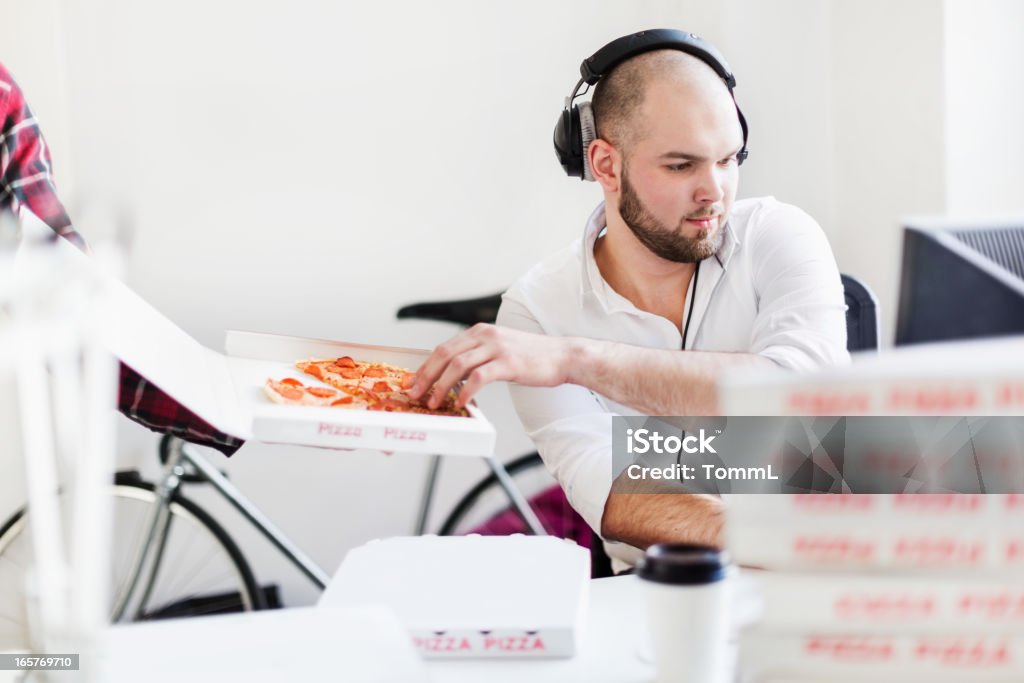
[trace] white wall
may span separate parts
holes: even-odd
[[[718,43],[738,75],[737,95],[751,123],[751,161],[743,167],[741,195],[771,194],[803,207],[824,225],[842,269],[864,277],[881,296],[888,335],[895,308],[901,217],[966,205],[980,195],[988,206],[1018,205],[1016,158],[975,142],[980,127],[1019,146],[1020,94],[1008,95],[1021,59],[1009,28],[1020,25],[1020,4],[994,1],[972,19],[960,0],[862,0],[855,3],[818,0],[644,0],[630,3],[569,1],[340,3],[323,0],[142,3],[131,0],[39,0],[39,4],[1,0],[20,13],[17,29],[0,28],[0,59],[17,68],[45,119],[64,185],[76,190],[68,203],[91,240],[130,233],[128,278],[138,291],[201,342],[219,349],[225,328],[235,328],[429,348],[454,331],[443,324],[394,321],[395,309],[411,301],[479,295],[502,289],[539,258],[576,237],[599,194],[597,187],[565,178],[551,153],[550,133],[582,59],[608,40],[641,27],[682,26]],[[319,561],[332,569],[348,548],[371,537],[410,532],[425,467],[423,458],[250,445],[225,464],[235,481]],[[499,454],[506,458],[529,448],[500,386],[481,397],[499,432]],[[280,580],[292,605],[315,599],[303,579],[281,565],[263,543],[245,537],[262,577]],[[487,470],[481,462],[452,458],[443,467],[440,508]],[[982,57],[959,69],[980,40],[999,46],[1002,86],[972,78]],[[122,461],[151,464],[154,437],[123,420]],[[984,158],[992,162],[992,181],[973,171]]]
[[[945,48],[948,84],[945,103],[948,125],[946,130],[948,207],[949,213],[963,215],[989,215],[1024,211],[1024,125],[1024,91],[1020,86],[1024,64],[1024,45],[1019,38],[1024,22],[1024,3],[1014,0],[946,0]]]
[[[829,4],[812,0],[781,0],[770,2],[751,0],[731,0],[727,5],[727,28],[720,42],[737,78],[736,95],[750,126],[750,158],[742,167],[740,191],[741,196],[775,195],[780,200],[798,205],[818,220],[834,244],[838,236],[838,227],[834,215],[835,191],[832,173],[824,172],[831,163],[832,123],[830,93],[830,51]]]
[[[943,36],[944,17],[942,4],[926,0],[866,0],[856,3],[831,3],[831,90],[833,138],[831,175],[838,190],[834,207],[838,239],[832,243],[838,254],[841,269],[864,277],[879,295],[882,308],[882,339],[889,340],[894,329],[902,240],[902,227],[905,216],[942,213],[945,209],[946,179]]]

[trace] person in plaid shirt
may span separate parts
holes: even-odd
[[[30,109],[22,92],[4,66],[0,63],[0,212],[9,211],[16,213],[23,208],[29,210],[53,229],[56,234],[84,250],[87,244],[75,229],[57,194],[53,179],[51,158],[37,121]],[[156,432],[172,434],[188,441],[216,449],[227,455],[233,454],[245,442],[217,430],[211,425],[187,409],[122,362],[120,369],[118,409],[128,418]]]

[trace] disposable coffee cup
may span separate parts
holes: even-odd
[[[735,648],[731,641],[731,598],[734,572],[726,554],[712,547],[686,544],[659,544],[650,547],[637,566],[636,574],[642,580],[648,627],[658,683],[730,683],[735,670]]]

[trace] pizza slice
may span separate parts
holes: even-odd
[[[301,381],[293,378],[286,378],[279,381],[270,379],[265,382],[264,390],[269,399],[279,404],[327,407],[338,406],[353,406],[356,401],[354,396],[345,392],[326,387],[308,386],[303,385]]]
[[[415,374],[405,369],[387,363],[360,361],[347,356],[337,358],[304,360],[296,363],[297,369],[318,379],[341,393],[333,398],[325,396],[318,402],[307,394],[316,387],[302,387],[305,392],[295,405],[323,405],[382,411],[469,417],[468,410],[456,406],[456,394],[452,390],[437,409],[431,409],[423,402],[414,400],[406,393],[413,383]],[[268,397],[280,403],[281,392],[268,387]],[[286,393],[298,397],[295,391],[284,389]],[[339,397],[348,397],[351,401],[344,401]],[[274,380],[268,380],[269,387]]]

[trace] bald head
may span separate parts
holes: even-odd
[[[638,138],[642,137],[650,124],[649,117],[656,113],[645,110],[644,105],[651,87],[671,88],[692,101],[705,103],[709,106],[721,107],[724,97],[730,107],[734,107],[728,88],[711,67],[696,57],[678,50],[667,49],[645,53],[626,61],[615,67],[609,75],[598,82],[592,100],[592,105],[598,136],[612,144],[625,154]]]

